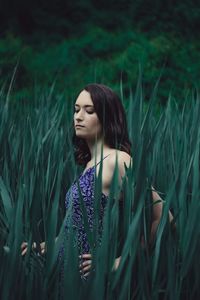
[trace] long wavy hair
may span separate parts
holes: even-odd
[[[83,90],[89,91],[94,107],[95,111],[102,126],[102,132],[104,139],[104,141],[109,147],[124,151],[130,155],[131,149],[131,143],[129,140],[127,126],[126,117],[124,109],[122,104],[117,94],[111,89],[105,85],[93,83],[85,86]],[[73,138],[72,140],[74,145],[75,157],[77,164],[84,165],[91,159],[91,155],[88,147],[86,141],[82,138],[77,137],[74,130]]]

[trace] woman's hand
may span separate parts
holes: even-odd
[[[28,249],[28,244],[27,242],[23,242],[21,245],[21,255],[23,256],[27,253]],[[46,250],[45,246],[45,242],[41,242],[39,248],[40,246],[39,253],[43,255],[44,254]],[[37,248],[37,244],[34,242],[32,245],[32,250],[36,250]]]
[[[79,266],[80,272],[84,277],[90,276],[89,275],[91,270],[92,264],[92,255],[90,254],[83,254],[79,256],[79,257],[81,261]]]

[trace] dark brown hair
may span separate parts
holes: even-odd
[[[126,117],[124,109],[122,104],[117,94],[111,89],[105,85],[93,83],[94,84],[89,84],[83,89],[90,93],[91,98],[94,105],[95,111],[101,124],[105,143],[109,146],[116,149],[124,151],[130,154],[131,150],[131,144],[129,140],[127,126]],[[82,165],[86,165],[91,158],[89,149],[85,140],[76,136],[74,131],[73,142],[75,150],[75,159],[77,163]]]

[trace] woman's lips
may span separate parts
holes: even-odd
[[[75,128],[84,128],[86,126],[80,125],[76,125]]]

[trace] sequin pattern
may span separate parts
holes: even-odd
[[[85,171],[86,172],[79,176],[78,182],[74,182],[69,190],[66,195],[65,203],[66,209],[71,208],[72,212],[72,216],[71,224],[75,231],[76,236],[76,240],[78,248],[80,254],[83,253],[90,253],[90,248],[85,229],[84,227],[83,216],[81,208],[78,184],[79,184],[83,202],[87,213],[88,223],[89,227],[91,231],[93,230],[94,216],[94,195],[95,169],[95,165]],[[100,207],[99,226],[99,230],[100,234],[102,230],[102,225],[104,212],[107,201],[107,196],[102,193]],[[68,220],[65,226],[66,230],[70,225]]]

